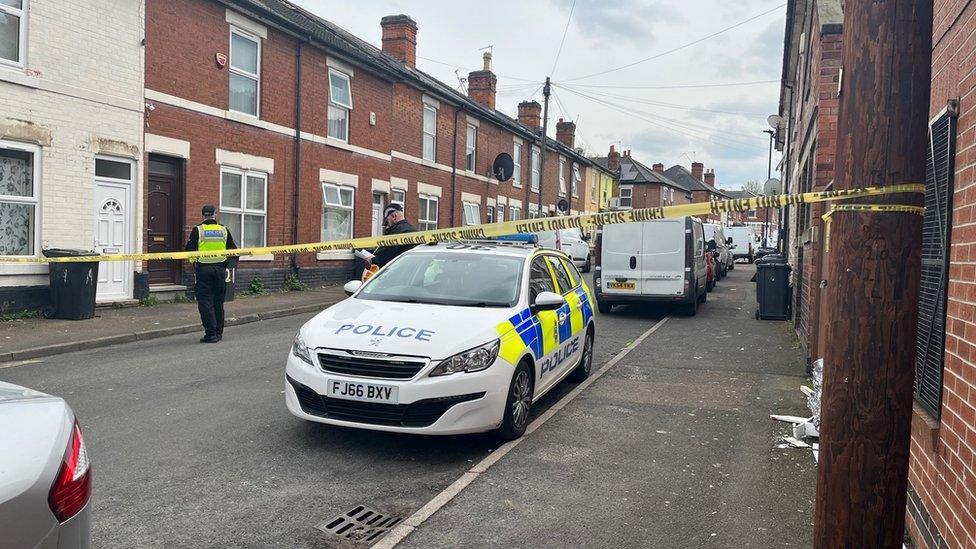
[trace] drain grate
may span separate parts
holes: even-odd
[[[380,512],[363,505],[359,505],[345,513],[323,522],[316,526],[321,531],[358,542],[369,543],[376,541],[389,530],[401,521],[401,517]]]

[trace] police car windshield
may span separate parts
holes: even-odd
[[[416,252],[401,256],[368,281],[357,295],[358,299],[479,307],[512,307],[518,302],[524,258],[508,256],[470,253],[424,253]]]

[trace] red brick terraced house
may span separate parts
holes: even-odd
[[[792,2],[787,21],[786,46],[783,64],[783,85],[780,96],[780,116],[789,123],[778,132],[777,147],[783,151],[784,181],[788,193],[816,192],[828,189],[833,179],[837,124],[838,92],[843,34],[843,17],[840,0],[817,0],[812,2]],[[793,325],[800,343],[806,351],[809,361],[822,357],[821,316],[830,314],[821,310],[820,285],[824,263],[822,259],[825,204],[819,203],[790,208],[787,249],[793,270]]]
[[[976,191],[976,4],[961,0],[936,0],[934,7],[929,137],[926,165],[926,187],[915,367],[915,392],[906,516],[910,545],[927,549],[976,547]],[[780,113],[787,121],[778,138],[784,153],[784,180],[791,192],[830,188],[835,146],[837,91],[843,21],[840,0],[791,1],[788,7]],[[791,209],[791,260],[796,271],[796,328],[810,358],[817,358],[825,344],[820,327],[833,313],[817,306],[819,279],[829,258],[819,220],[822,209]]]
[[[636,208],[649,208],[692,203],[692,193],[690,189],[669,178],[665,175],[663,163],[649,167],[633,158],[629,150],[618,152],[612,144],[606,157],[591,157],[590,160],[614,173],[618,174],[619,187],[618,188],[617,207],[625,209]]]
[[[560,198],[572,196],[577,184],[573,174],[592,163],[570,146],[547,137],[545,167],[541,174],[541,105],[532,101],[520,104],[518,121],[494,109],[496,79],[486,55],[484,70],[471,72],[467,97],[416,68],[417,24],[405,14],[382,18],[382,48],[378,48],[284,0],[149,0],[146,4],[146,251],[180,250],[190,228],[199,221],[201,205],[212,202],[240,245],[249,247],[381,235],[381,210],[392,201],[403,205],[407,218],[422,230],[554,214]],[[351,274],[352,252],[347,251],[312,254],[242,257],[237,274],[238,288],[258,277],[272,289],[294,274],[310,283],[347,281]],[[193,279],[185,262],[151,262],[144,277],[152,291],[182,291]],[[490,174],[492,161],[501,152],[514,155],[516,172],[512,180],[500,183]],[[562,137],[571,143],[574,126],[561,128]]]

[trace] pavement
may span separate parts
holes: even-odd
[[[768,413],[803,413],[798,386],[803,380],[803,364],[787,333],[788,322],[754,321],[753,267],[742,265],[723,281],[694,318],[671,318],[638,344],[634,342],[672,311],[662,307],[623,307],[598,317],[593,367],[618,361],[589,387],[564,382],[536,404],[533,417],[551,417],[404,540],[404,547],[563,547],[628,546],[647,547],[804,546],[810,538],[815,471],[810,451],[774,449],[787,426],[768,420]],[[93,465],[93,547],[364,547],[323,532],[315,527],[359,505],[408,518],[500,448],[498,439],[488,434],[445,437],[424,437],[341,428],[305,422],[290,415],[284,406],[283,365],[294,334],[312,312],[231,327],[219,345],[197,344],[198,333],[174,335],[0,364],[0,379],[65,397],[78,416]],[[195,322],[195,308],[181,305],[186,322]],[[150,322],[163,307],[141,308]],[[309,301],[312,292],[295,295],[298,301]]]
[[[740,264],[710,295],[696,317],[673,317],[551,419],[477,478],[401,543],[399,547],[422,548],[447,547],[803,547],[811,545],[816,466],[810,450],[775,448],[789,426],[769,420],[769,413],[805,414],[798,386],[805,381],[803,357],[788,335],[788,322],[754,320],[755,292],[749,281],[756,268]]]
[[[160,303],[156,305],[119,308],[103,307],[96,308],[96,318],[80,321],[36,318],[0,322],[0,363],[25,360],[75,351],[181,334],[203,332],[195,302],[181,303]],[[341,287],[326,286],[302,291],[278,292],[257,296],[240,296],[225,305],[226,325],[231,326],[320,310],[346,297]]]

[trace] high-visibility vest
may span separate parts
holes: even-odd
[[[198,251],[222,251],[227,249],[228,231],[225,227],[217,223],[204,223],[197,226],[198,236]],[[202,257],[196,258],[196,261],[202,264],[218,264],[226,261],[226,257],[220,256],[215,257]]]

